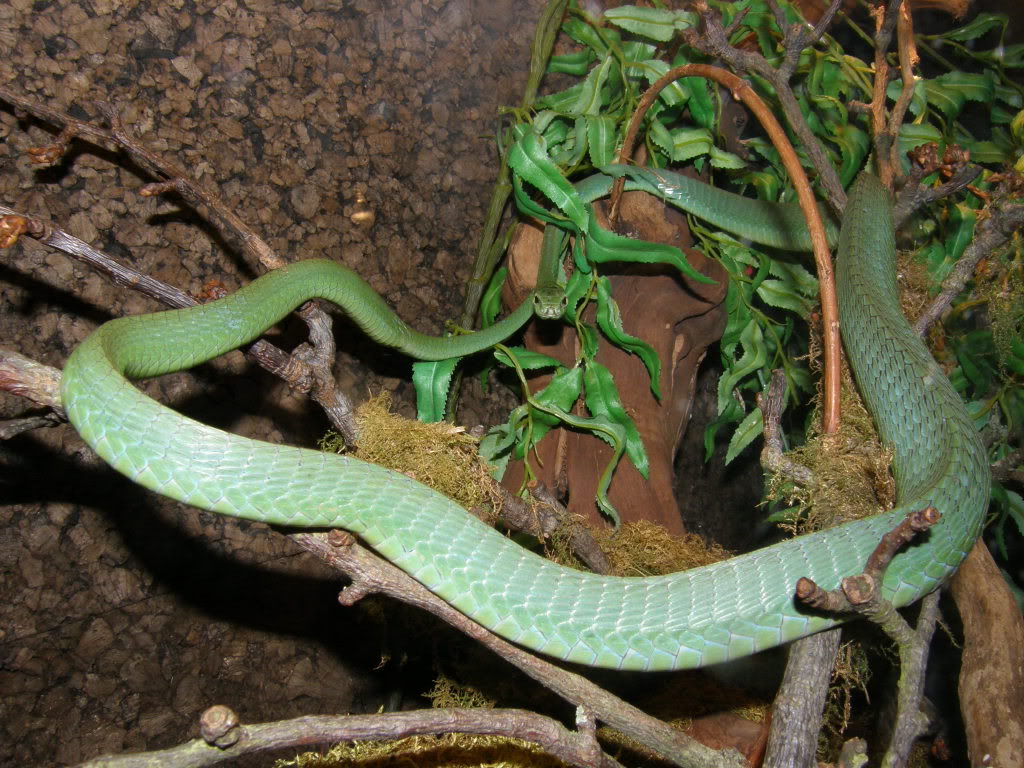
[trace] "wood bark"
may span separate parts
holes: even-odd
[[[961,615],[964,634],[962,663],[959,682],[959,693],[971,765],[998,768],[1011,768],[1024,765],[1024,623],[1020,610],[984,542],[979,539],[951,582],[952,594]]]

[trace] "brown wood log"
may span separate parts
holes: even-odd
[[[612,371],[622,402],[635,421],[647,451],[650,465],[649,477],[645,480],[626,458],[619,463],[608,496],[625,522],[644,520],[658,523],[674,534],[685,533],[673,489],[673,465],[676,449],[689,420],[697,370],[708,346],[720,338],[725,323],[724,300],[728,277],[723,267],[688,246],[690,239],[685,216],[643,192],[623,194],[618,227],[620,234],[681,247],[694,267],[718,282],[709,286],[679,275],[675,270],[649,265],[629,266],[616,274],[608,271],[626,331],[651,345],[663,363],[660,379],[661,402],[652,395],[648,373],[638,358],[605,342],[597,359]],[[544,438],[531,458],[534,470],[546,485],[568,496],[567,510],[595,524],[603,523],[594,502],[598,481],[612,454],[610,447],[596,437],[567,430],[554,430]],[[510,249],[510,272],[504,299],[511,307],[521,300],[535,283],[541,236],[538,228],[522,225]],[[574,365],[577,341],[571,328],[555,323],[533,323],[526,333],[527,347]],[[523,467],[513,464],[502,482],[511,489],[518,488],[523,476]],[[533,392],[545,387],[550,377],[536,376],[529,382]]]
[[[984,542],[979,539],[951,582],[952,595],[960,612],[964,629],[963,657],[959,683],[959,694],[971,765],[995,768],[1015,768],[1024,765],[1024,621],[1013,597]]]

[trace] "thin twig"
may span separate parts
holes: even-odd
[[[929,725],[928,717],[921,709],[929,647],[937,623],[940,593],[937,589],[920,600],[920,608],[915,631],[898,645],[900,658],[900,677],[897,688],[897,714],[892,736],[881,765],[890,768],[907,765],[909,754],[916,741],[926,732]]]
[[[897,141],[897,135],[892,133],[892,126],[886,119],[887,90],[890,74],[890,68],[886,55],[899,17],[902,0],[890,0],[888,6],[871,8],[871,12],[875,20],[876,31],[875,35],[874,78],[870,110],[878,176],[884,186],[892,190],[895,167],[890,161],[892,147]]]
[[[917,210],[934,202],[949,197],[966,188],[976,179],[983,169],[979,166],[965,162],[957,164],[953,167],[936,161],[934,165],[927,162],[923,164],[918,161],[922,152],[916,151],[910,153],[912,160],[911,168],[894,205],[894,222],[897,229]],[[937,186],[921,184],[922,179],[937,169],[950,172],[949,180]],[[919,146],[918,150],[930,148],[934,151],[934,145]]]
[[[8,440],[22,433],[42,428],[47,428],[60,425],[63,421],[57,414],[52,412],[47,414],[4,420],[0,421],[0,440]]]
[[[30,400],[38,405],[51,409],[62,419],[66,418],[63,408],[60,390],[61,375],[59,370],[31,359],[11,350],[0,348],[0,389]]]
[[[188,293],[118,262],[108,255],[51,224],[0,205],[0,235],[17,231],[20,236],[30,236],[87,264],[116,284],[145,295],[173,308],[195,307],[199,302]],[[246,354],[265,369],[285,381],[293,391],[308,394],[323,406],[332,425],[353,445],[355,432],[350,416],[352,407],[344,395],[319,383],[325,379],[334,382],[329,372],[333,354],[333,337],[329,337],[332,347],[330,355],[314,355],[308,362],[302,353],[290,354],[262,339],[252,343]],[[311,338],[322,343],[327,338],[316,330],[326,322],[330,328],[329,318],[322,311],[311,327]],[[6,238],[0,247],[10,247],[16,242],[17,236]],[[49,407],[59,406],[59,396],[56,401],[43,403]],[[16,227],[11,222],[23,222]]]
[[[916,83],[914,68],[920,63],[914,39],[912,18],[907,3],[902,3],[898,9],[897,24],[897,47],[902,83],[901,92],[889,115],[887,134],[894,137],[891,144],[888,166],[894,171],[899,168],[899,131],[914,95]]]
[[[796,599],[815,609],[837,614],[852,613],[862,616],[881,626],[885,631],[899,640],[906,640],[908,629],[906,624],[888,601],[882,598],[880,588],[885,571],[896,553],[912,540],[938,522],[940,515],[936,508],[930,506],[923,509],[910,511],[897,526],[884,535],[869,558],[862,573],[845,577],[837,589],[825,591],[809,578],[803,577],[798,580],[796,587]]]
[[[571,552],[577,557],[593,572],[606,575],[612,573],[612,567],[605,554],[582,519],[571,516],[566,508],[543,482],[536,480],[527,485],[530,494],[539,504],[538,515],[555,524],[555,528],[550,531],[549,535],[556,530],[566,531],[566,538]]]

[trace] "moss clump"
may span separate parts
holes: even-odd
[[[668,574],[710,564],[730,557],[731,553],[716,544],[709,545],[697,534],[686,534],[680,537],[671,535],[662,527],[650,521],[637,521],[623,524],[617,532],[605,527],[594,533],[600,547],[606,554],[615,574],[622,576],[644,576]]]
[[[472,708],[493,709],[497,703],[471,686],[460,684],[441,674],[435,681],[434,687],[424,695],[431,700],[433,708],[437,709],[452,708]]]
[[[1000,366],[1006,371],[1008,360],[1018,356],[1014,348],[1024,349],[1024,267],[1019,262],[1015,262],[990,282],[986,293],[993,343]]]
[[[276,762],[274,768],[407,768],[412,765],[427,768],[564,768],[565,763],[549,755],[530,742],[502,737],[459,734],[440,736],[415,736],[392,741],[368,741],[339,744],[325,753],[305,753],[292,760]]]
[[[356,411],[356,420],[359,433],[359,444],[351,454],[356,458],[403,473],[447,496],[466,508],[491,522],[500,508],[500,498],[486,465],[477,454],[477,439],[466,433],[465,428],[445,422],[425,423],[403,417],[392,412],[390,395],[383,392],[363,403]],[[342,452],[345,444],[336,433],[329,433],[320,443],[321,449]]]
[[[855,390],[849,370],[844,366],[840,400],[842,418],[839,431],[832,435],[825,435],[813,428],[806,444],[787,453],[787,457],[811,470],[814,482],[806,486],[795,486],[787,479],[776,474],[769,478],[768,499],[783,499],[794,506],[781,525],[796,535],[829,528],[891,508],[895,500],[895,483],[889,471],[893,453],[881,445],[872,419]],[[820,419],[814,418],[814,424],[820,424]]]

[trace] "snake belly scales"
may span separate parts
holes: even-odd
[[[942,513],[940,523],[894,558],[884,577],[883,595],[901,607],[934,589],[954,571],[980,533],[989,495],[987,458],[973,423],[949,381],[900,313],[895,282],[895,243],[889,195],[874,177],[863,173],[852,187],[840,237],[837,277],[843,338],[861,391],[884,442],[893,447],[899,508],[822,532],[802,536],[702,568],[664,576],[637,578],[606,577],[561,567],[522,548],[445,497],[401,474],[347,457],[250,440],[190,420],[147,397],[127,381],[186,369],[251,341],[307,299],[321,297],[341,305],[371,338],[422,359],[447,358],[486,348],[526,321],[532,309],[517,309],[494,330],[447,338],[422,337],[400,321],[374,291],[351,271],[327,261],[306,260],[269,273],[229,297],[200,307],[112,320],[93,333],[72,353],[63,375],[63,399],[68,416],[82,437],[106,462],[138,484],[179,501],[214,512],[278,525],[346,529],[468,616],[510,641],[556,658],[589,665],[629,670],[665,670],[700,667],[740,657],[837,625],[842,618],[819,616],[794,605],[794,585],[804,575],[830,590],[844,577],[861,571],[880,538],[911,510],[933,505]]]

